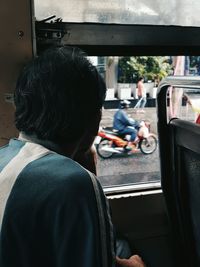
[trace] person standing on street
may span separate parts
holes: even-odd
[[[137,92],[138,99],[139,99],[134,108],[137,109],[141,109],[139,108],[143,109],[145,107],[146,103],[146,90],[144,86],[144,78],[142,77],[141,77],[138,79],[137,88],[138,89]],[[144,110],[137,110],[139,111],[143,113],[144,113]]]

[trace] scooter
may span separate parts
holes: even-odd
[[[137,137],[135,141],[131,143],[131,148],[130,145],[130,135],[122,135],[117,132],[111,127],[101,127],[99,130],[98,135],[96,138],[95,142],[98,155],[102,158],[106,159],[111,157],[115,154],[127,154],[129,155],[137,152],[141,152],[144,154],[151,154],[157,149],[158,141],[157,136],[154,134],[149,132],[150,126],[150,124],[143,121],[140,124],[140,129],[139,129]],[[127,146],[129,142],[129,149],[127,149]]]

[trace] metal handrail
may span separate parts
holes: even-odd
[[[191,88],[200,89],[200,77],[198,76],[169,76],[162,80],[160,84],[159,85],[157,95],[158,95],[164,86],[170,86],[184,88]]]

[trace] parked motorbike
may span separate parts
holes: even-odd
[[[111,127],[102,127],[99,131],[95,141],[96,145],[97,152],[100,157],[106,159],[111,157],[115,154],[132,154],[140,151],[144,154],[151,154],[157,149],[158,139],[157,141],[157,136],[149,131],[150,127],[149,123],[142,122],[140,128],[138,132],[137,139],[136,141],[132,142],[130,150],[130,143],[129,145],[129,149],[127,149],[127,145],[130,139],[130,135],[122,135],[117,132]]]

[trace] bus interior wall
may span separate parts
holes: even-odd
[[[33,54],[33,41],[32,16],[32,2],[24,0],[20,1],[20,5],[16,2],[9,0],[2,0],[0,6],[0,25],[1,23],[0,32],[1,37],[0,46],[0,146],[6,144],[10,138],[17,135],[17,131],[14,125],[14,116],[13,93],[15,86],[16,80],[21,68],[32,58]]]

